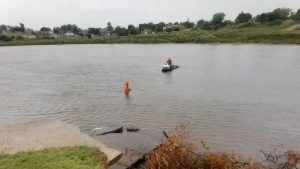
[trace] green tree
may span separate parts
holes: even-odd
[[[222,24],[222,23],[225,18],[225,14],[223,13],[217,13],[213,15],[213,17],[212,21],[211,21],[213,25],[218,25]]]
[[[14,32],[12,33],[17,32],[25,32],[25,28],[24,24],[20,23],[20,26],[9,26],[7,27],[9,31]]]
[[[156,31],[157,32],[162,32],[165,25],[165,23],[163,22],[161,22],[155,25],[156,29],[155,27]]]
[[[134,25],[128,25],[128,31],[130,35],[136,35],[137,33],[137,31]]]
[[[273,13],[271,12],[267,12],[269,13],[263,13],[259,15],[256,16],[255,19],[256,22],[268,22],[276,19],[275,18],[275,17]]]
[[[299,8],[293,17],[293,19],[298,20],[300,20],[300,10]]]
[[[107,25],[107,29],[111,34],[113,31],[113,27],[110,21],[109,23],[108,21]]]
[[[25,27],[23,23],[20,23],[20,32],[25,32]]]
[[[55,27],[54,26],[53,31],[55,34],[60,34],[61,32],[61,28],[59,27]]]
[[[127,29],[119,26],[117,26],[114,31],[118,36],[128,36],[129,33]]]
[[[276,19],[286,20],[291,14],[292,10],[289,8],[278,8],[274,10],[273,11],[273,15],[275,16],[275,20]]]
[[[51,28],[45,27],[43,27],[39,30],[42,31],[51,31]]]
[[[267,22],[277,20],[285,20],[289,18],[291,16],[292,10],[288,8],[278,8],[276,9],[272,11],[274,12],[261,13],[263,14],[258,15],[255,17],[255,21],[260,22]]]
[[[149,21],[147,28],[153,30],[151,31],[155,31],[156,28],[154,23],[150,22]]]
[[[249,13],[245,13],[242,11],[237,17],[235,20],[235,23],[239,23],[248,22],[252,19],[252,15]]]
[[[100,29],[98,28],[88,28],[88,33],[95,35],[100,35]]]
[[[89,33],[85,35],[88,37],[86,38],[91,39],[92,37],[93,36]]]
[[[20,27],[16,26],[9,26],[9,31],[14,32],[12,33],[20,31]]]
[[[206,20],[201,19],[200,21],[199,19],[196,25],[197,28],[200,28],[204,25],[205,21]]]
[[[66,33],[67,32],[71,32],[75,34],[78,34],[81,30],[77,25],[73,24],[68,24],[66,25],[62,25],[60,29],[61,29],[61,32]]]
[[[196,25],[197,28],[206,29],[210,28],[209,27],[210,22],[209,24],[209,22],[202,19],[198,21]]]
[[[182,25],[184,25],[185,28],[193,28],[195,24],[193,22],[187,21],[185,22],[183,22]]]
[[[3,31],[7,31],[8,29],[9,28],[5,25],[4,24],[0,25],[0,33]]]

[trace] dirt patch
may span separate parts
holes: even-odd
[[[296,24],[298,25],[294,25],[283,30],[286,31],[291,31],[296,30],[300,30],[300,24]]]

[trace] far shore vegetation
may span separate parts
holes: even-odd
[[[80,146],[78,147],[73,147],[53,148],[37,151],[24,152],[20,152],[16,154],[10,155],[0,155],[0,169],[70,169],[102,169],[106,168],[106,156],[101,152],[100,152],[99,148],[93,147],[94,148]]]
[[[288,8],[277,8],[270,12],[263,13],[253,17],[250,13],[241,12],[234,21],[226,20],[226,15],[222,12],[214,14],[209,22],[202,19],[194,23],[188,20],[184,22],[166,23],[162,22],[158,23],[146,23],[135,26],[130,24],[127,28],[118,26],[114,27],[109,21],[106,28],[94,28],[82,29],[76,25],[72,24],[68,24],[53,28],[43,27],[39,30],[35,30],[28,28],[22,23],[18,26],[0,25],[0,46],[33,45],[68,44],[85,44],[108,43],[197,43],[264,43],[287,44],[300,44],[300,9],[293,11]]]

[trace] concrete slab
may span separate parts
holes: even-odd
[[[82,145],[83,146],[94,146],[99,147],[100,150],[107,155],[108,161],[108,165],[112,165],[120,159],[123,154],[119,151],[109,147],[99,141],[93,139],[87,135],[81,133],[78,127],[65,123],[61,121],[36,121],[32,122],[5,126],[0,127],[0,153],[5,154],[11,154],[16,153],[22,151],[39,150],[47,148],[55,147],[72,146]]]

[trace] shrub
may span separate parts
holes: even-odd
[[[203,153],[197,153],[196,150],[195,145],[186,145],[182,144],[181,140],[179,135],[171,135],[165,143],[159,145],[152,151],[146,154],[145,161],[146,159],[145,166],[146,169],[177,169],[181,168],[192,169],[297,169],[297,167],[300,163],[300,153],[295,151],[290,150],[283,154],[268,153],[264,153],[266,159],[266,163],[254,161],[245,161],[242,157],[232,153],[228,153],[212,152],[208,151]]]
[[[184,168],[193,169],[237,169],[236,161],[239,159],[233,154],[221,153],[215,153],[209,152],[201,154],[199,153],[195,153],[196,149],[195,145],[189,144],[184,146],[180,139],[178,135],[171,135],[164,144],[160,144],[156,149],[146,155],[146,169],[155,169],[153,168],[170,169]],[[249,164],[247,163],[241,162],[241,164]]]
[[[18,40],[23,40],[26,39],[22,36],[19,35],[15,38]]]
[[[242,24],[237,28],[242,29],[240,28],[245,28],[253,26],[255,26],[255,23],[251,22],[246,23]]]
[[[266,24],[270,26],[278,25],[282,24],[282,21],[280,20],[273,20],[275,21],[271,21]]]
[[[0,35],[0,41],[11,41],[12,40],[9,36],[5,35]]]
[[[216,169],[297,169],[300,163],[300,152],[290,150],[283,154],[277,153],[276,149],[271,153],[266,153],[261,151],[265,157],[265,162],[251,160],[245,161],[242,156],[232,153],[210,152],[208,145],[201,140],[200,144],[193,141],[190,125],[181,124],[180,126],[176,128],[175,133],[169,136],[164,132],[163,132],[167,139],[165,142],[159,145],[153,150],[146,154],[145,159],[145,168],[148,169]],[[205,151],[200,151],[202,147]]]

